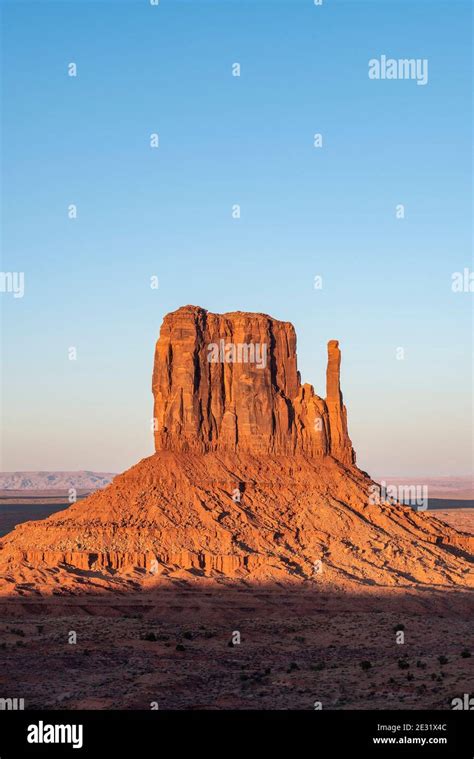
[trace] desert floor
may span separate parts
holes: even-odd
[[[455,598],[390,593],[388,597],[335,597],[322,591],[234,587],[188,586],[184,583],[149,597],[54,599],[50,602],[17,600],[1,603],[0,696],[24,698],[26,708],[113,708],[148,709],[153,701],[162,709],[313,709],[317,700],[327,709],[448,709],[452,698],[474,691],[474,647],[472,643],[472,602]],[[403,625],[404,643],[396,643]]]

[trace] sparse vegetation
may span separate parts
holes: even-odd
[[[155,633],[153,632],[147,632],[142,636],[140,637],[144,640],[149,641],[157,641],[157,637]]]

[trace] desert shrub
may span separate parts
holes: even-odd
[[[157,637],[155,633],[153,632],[147,632],[142,636],[142,640],[150,641],[154,641],[153,642],[157,640]]]

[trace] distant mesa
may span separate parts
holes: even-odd
[[[155,453],[113,479],[110,485],[44,520],[20,524],[0,542],[0,591],[5,595],[66,594],[147,589],[178,580],[192,581],[313,584],[346,592],[427,587],[443,590],[472,588],[473,538],[427,515],[400,504],[370,501],[374,481],[356,466],[340,385],[341,354],[337,340],[328,343],[325,398],[316,394],[311,384],[302,384],[297,367],[295,328],[264,314],[237,312],[216,315],[196,306],[185,306],[165,316],[156,347],[153,374]]]
[[[73,472],[63,471],[32,471],[0,472],[0,491],[7,490],[56,490],[65,492],[70,488],[85,490],[94,490],[104,487],[112,481],[116,474],[109,473],[94,472],[82,470]]]

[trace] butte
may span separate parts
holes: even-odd
[[[371,498],[375,482],[357,467],[340,386],[341,351],[335,339],[328,344],[326,395],[320,398],[310,384],[302,384],[297,368],[296,335],[292,325],[263,314],[238,312],[214,314],[196,306],[185,306],[165,316],[156,346],[152,384],[154,400],[155,453],[118,476],[106,488],[41,521],[22,523],[0,541],[0,588],[3,596],[55,595],[149,590],[175,582],[204,583],[282,584],[310,588],[315,585],[340,592],[400,589],[472,590],[473,537],[456,531],[425,512],[417,512],[408,506]],[[220,352],[224,360],[209,360],[211,345],[241,346],[237,352]],[[251,362],[253,345],[266,361]],[[236,354],[243,360],[226,360]]]

